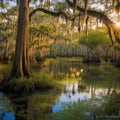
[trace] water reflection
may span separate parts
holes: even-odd
[[[81,102],[81,101],[93,99],[97,98],[101,98],[101,97],[110,95],[114,92],[116,91],[116,93],[120,93],[120,89],[118,88],[98,88],[91,85],[86,85],[80,80],[74,80],[74,82],[69,79],[68,82],[65,87],[61,94],[60,93],[59,99],[57,99],[55,103],[52,107],[52,111],[55,112],[57,112],[63,109],[65,103]]]
[[[9,99],[1,92],[0,93],[0,120],[15,120],[15,116],[13,111],[12,106],[10,103]]]
[[[49,61],[47,65],[44,64],[43,70],[48,73],[51,74],[51,73],[55,75],[53,76],[60,77],[59,75],[62,75],[60,76],[64,77],[71,78],[69,77],[74,78],[74,77],[78,78],[82,75],[83,71],[84,71],[82,66],[84,65],[80,63],[82,62],[79,60],[75,61],[63,60],[57,60],[53,61]]]
[[[65,103],[72,103],[74,102],[88,100],[96,98],[100,98],[103,96],[107,96],[112,94],[115,90],[119,93],[120,91],[119,85],[120,85],[119,77],[120,71],[109,64],[103,63],[100,65],[84,65],[80,62],[82,61],[65,61],[60,60],[53,62],[50,61],[49,68],[50,68],[48,72],[51,73],[51,71],[58,77],[57,75],[61,73],[62,73],[64,80],[63,80],[65,83],[65,87],[59,97],[55,100],[55,104],[52,107],[52,112],[56,112],[62,110]],[[83,74],[79,74],[79,77],[76,76],[76,72],[77,73],[80,72]],[[44,69],[47,70],[47,67]],[[84,73],[84,77],[83,75]]]
[[[54,112],[54,113],[63,109],[65,103],[72,103],[88,101],[92,99],[96,102],[96,97],[102,101],[102,97],[105,96],[112,97],[111,99],[107,99],[107,103],[104,103],[105,108],[109,114],[113,114],[111,113],[115,111],[117,116],[117,114],[116,110],[118,111],[120,107],[119,99],[120,89],[120,80],[119,73],[120,75],[120,70],[115,68],[109,64],[107,63],[99,65],[87,65],[83,64],[80,60],[75,61],[65,60],[56,60],[52,61],[46,63],[48,64],[43,64],[42,70],[45,72],[53,75],[53,78],[59,78],[60,82],[64,84],[64,87],[62,91],[61,90],[57,90],[55,89],[44,92],[39,92],[32,94],[27,98],[15,97],[17,98],[13,97],[11,100],[15,104],[11,106],[10,102],[1,92],[0,95],[0,120],[15,120],[15,117],[16,117],[17,120],[52,120],[51,113]],[[14,116],[13,108],[14,106],[15,116]],[[93,101],[90,101],[90,105],[91,105]],[[114,94],[117,96],[112,96]],[[55,120],[57,120],[56,117]],[[98,102],[97,105],[98,107]]]

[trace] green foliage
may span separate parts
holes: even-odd
[[[69,41],[70,40],[70,36],[63,35],[62,33],[58,33],[55,37],[56,40],[62,40]]]
[[[91,48],[94,48],[101,44],[110,43],[110,41],[108,35],[104,32],[106,31],[98,30],[90,30],[87,38],[84,34],[81,36],[81,38],[79,42],[81,44],[85,44],[83,45],[87,46]]]
[[[120,106],[120,93],[117,93],[117,91],[115,89],[109,98],[107,98],[106,103],[107,104],[103,104],[104,108],[105,108],[105,112],[109,115],[118,115],[119,114]]]
[[[82,102],[78,102],[78,103],[73,102],[73,103],[64,104],[64,106],[63,110],[62,110],[58,112],[53,114],[53,116],[54,120],[81,120],[79,119],[87,120],[90,118],[84,114],[85,110],[90,109],[90,107],[86,105],[86,104]]]
[[[63,1],[61,2],[57,2],[55,7],[54,10],[55,11],[65,11],[67,8],[67,3],[66,5]]]
[[[32,92],[36,90],[44,90],[49,89],[54,87],[53,82],[51,80],[49,75],[45,73],[41,73],[39,74],[34,74],[34,77],[26,78],[15,78],[9,81],[8,84],[8,89],[16,93],[28,93]]]
[[[34,35],[40,35],[38,34],[46,35],[51,34],[49,33],[53,30],[52,26],[47,24],[48,25],[44,24],[38,25],[31,24],[30,27],[30,32]]]
[[[10,71],[12,66],[10,65],[12,64],[7,65],[9,64],[3,65],[5,64],[0,64],[0,83],[2,79],[3,81],[3,79],[7,74],[8,76],[9,71]]]
[[[120,96],[120,94],[118,93],[113,93],[109,96],[104,96],[102,95],[98,97],[96,97],[92,99],[76,102],[64,104],[64,106],[63,110],[62,110],[58,112],[53,114],[53,116],[54,120],[62,120],[60,119],[67,120],[80,120],[80,119],[84,120],[88,120],[95,116],[117,116],[119,111],[120,105],[120,100],[119,102]]]
[[[43,25],[45,24],[39,26],[39,31],[41,34],[45,34],[45,35],[49,34],[52,29],[53,28],[49,25],[45,25],[47,24]]]

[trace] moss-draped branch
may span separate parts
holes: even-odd
[[[93,17],[97,18],[98,19],[104,23],[102,24],[105,24],[107,26],[109,35],[111,40],[111,43],[114,44],[115,44],[116,40],[120,45],[120,28],[117,26],[116,25],[114,22],[109,19],[107,15],[102,12],[94,10],[87,9],[87,15]],[[63,16],[66,20],[66,22],[71,19],[66,13],[62,11],[56,12],[50,11],[46,9],[42,8],[38,8],[34,10],[30,13],[29,17],[31,20],[31,18],[35,13],[40,11],[55,17]],[[84,15],[85,13],[85,9],[80,7],[81,6],[76,6],[76,8],[79,12],[80,10],[80,13]],[[74,8],[74,4],[69,0],[66,0],[66,1],[70,7]]]
[[[120,45],[120,27],[117,26],[114,22],[109,19],[107,15],[102,12],[94,10],[92,10],[88,9],[87,11],[87,15],[90,15],[88,16],[94,17],[98,19],[104,23],[107,27],[109,32],[109,34],[112,44],[114,43],[113,39],[115,38],[115,43],[117,41]],[[75,8],[79,11],[80,11],[81,14],[84,14],[85,13],[85,9],[84,9],[79,6],[78,6]],[[74,6],[74,5],[70,0],[66,0],[66,2],[67,2],[69,6],[73,8]],[[114,34],[114,38],[113,36]]]
[[[63,16],[65,18],[66,22],[69,20],[70,20],[70,18],[66,13],[62,11],[56,12],[50,11],[46,9],[42,8],[38,8],[34,10],[29,14],[29,18],[31,19],[31,18],[36,12],[40,12],[40,11],[55,17]]]

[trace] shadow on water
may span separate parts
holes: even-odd
[[[9,99],[1,92],[0,93],[0,120],[15,120],[15,116],[12,105],[11,104]]]
[[[0,96],[0,120],[14,120],[16,117],[16,120],[62,120],[60,119],[67,120],[79,120],[83,117],[83,120],[96,120],[108,120],[106,119],[113,120],[117,120],[120,118],[113,118],[116,116],[120,116],[120,79],[119,74],[120,76],[120,70],[116,68],[115,68],[109,63],[105,63],[103,62],[99,65],[86,65],[82,63],[80,59],[74,60],[68,59],[64,59],[56,60],[58,59],[54,60],[48,60],[43,63],[42,67],[42,71],[46,72],[53,76],[53,78],[58,79],[60,83],[64,86],[62,89],[55,89],[42,92],[37,92],[30,95],[26,97],[16,97],[14,96],[10,97],[10,101],[9,100],[2,99],[3,94]],[[7,117],[6,119],[2,119],[1,117],[6,115]],[[11,119],[7,119],[10,117],[7,116],[11,116]],[[6,101],[9,101],[7,103],[6,105]]]

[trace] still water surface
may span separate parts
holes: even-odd
[[[13,109],[9,99],[1,92],[0,93],[0,120],[15,120],[14,110]]]
[[[90,64],[92,65],[86,65],[82,63],[79,59],[74,60],[68,59],[58,59],[54,60],[48,60],[43,63],[42,67],[42,71],[54,75],[57,79],[57,77],[62,80],[60,81],[64,86],[61,92],[56,90],[54,91],[49,91],[41,93],[37,93],[31,96],[26,103],[26,107],[22,107],[22,103],[18,105],[14,104],[15,100],[11,102],[1,93],[0,94],[0,120],[15,120],[15,115],[22,117],[20,116],[24,117],[21,119],[36,120],[48,120],[53,119],[49,117],[44,117],[44,113],[46,115],[52,112],[55,113],[61,110],[63,110],[64,106],[64,104],[69,103],[79,102],[96,98],[101,98],[101,96],[110,96],[113,92],[120,93],[120,76],[119,78],[120,73],[120,69],[118,69],[114,67],[109,63],[102,62],[100,65]],[[44,111],[44,106],[48,106],[45,109]],[[119,109],[120,108],[120,104],[118,104]],[[12,110],[14,106],[15,110]],[[16,109],[20,109],[17,112]],[[23,102],[19,102],[17,103],[21,103]],[[16,107],[19,106],[19,108]],[[10,104],[13,103],[12,105]],[[42,118],[41,116],[42,113]]]

